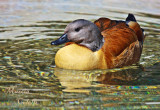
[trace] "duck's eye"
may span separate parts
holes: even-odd
[[[75,31],[78,32],[80,31],[80,28],[76,28]]]

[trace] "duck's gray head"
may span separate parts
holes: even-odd
[[[68,42],[74,42],[80,45],[86,46],[87,47],[93,51],[98,51],[96,50],[100,49],[103,44],[103,36],[102,36],[100,31],[97,26],[93,23],[89,21],[83,19],[80,19],[76,20],[67,25],[65,29],[64,34],[57,40],[52,42],[51,44],[53,45],[57,45],[62,44]]]

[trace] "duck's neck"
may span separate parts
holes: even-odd
[[[103,46],[104,42],[104,38],[103,37],[99,37],[99,38],[90,42],[81,42],[80,45],[82,45],[88,48],[94,52],[97,51]]]

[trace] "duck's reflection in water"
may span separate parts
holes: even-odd
[[[104,87],[107,85],[130,85],[141,77],[141,72],[143,71],[143,67],[139,66],[133,66],[131,67],[127,67],[118,69],[106,70],[99,70],[85,71],[67,70],[63,69],[55,68],[55,72],[54,73],[55,75],[59,80],[62,86],[66,88],[62,91],[69,92],[75,92],[88,93],[92,90],[86,88],[99,87]]]

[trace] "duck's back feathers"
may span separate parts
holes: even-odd
[[[102,34],[104,37],[106,46],[102,46],[106,48],[107,47],[111,52],[113,56],[117,56],[118,55],[128,46],[132,43],[136,41],[137,39],[137,38],[134,32],[124,24],[119,23],[119,24],[109,29],[106,29],[106,30],[102,32]]]
[[[116,25],[116,21],[108,19],[109,18],[100,18],[94,22],[95,25],[96,23],[96,25],[100,30],[101,32],[115,25]]]
[[[106,30],[111,28],[117,25],[121,24],[121,26],[127,26],[134,31],[137,36],[138,40],[142,42],[143,44],[145,36],[144,35],[144,29],[141,28],[139,24],[138,24],[136,19],[133,14],[128,14],[128,18],[127,16],[126,21],[121,21],[121,20],[119,21],[115,20],[111,20],[107,18],[100,18],[94,22],[98,27],[99,28],[101,32],[106,31]]]

